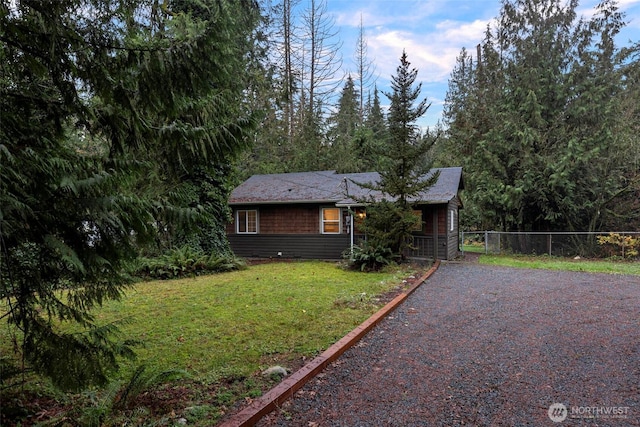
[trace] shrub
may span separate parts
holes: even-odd
[[[141,258],[138,264],[134,268],[134,275],[145,278],[156,279],[171,279],[190,276],[223,272],[243,269],[247,266],[244,261],[230,254],[205,254],[188,246],[184,246],[183,248],[173,249],[158,257],[152,258]]]
[[[622,258],[633,258],[638,256],[640,252],[640,237],[635,237],[627,235],[621,235],[617,233],[610,233],[609,235],[603,236],[598,236],[597,239],[599,244],[604,246],[610,253],[610,255],[618,255],[618,251]]]
[[[347,255],[350,256],[349,264],[350,268],[357,269],[361,271],[377,271],[384,267],[393,263],[394,261],[394,256],[392,251],[390,248],[378,245],[373,245],[366,241],[359,245],[353,246],[353,253]]]

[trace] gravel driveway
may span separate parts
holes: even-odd
[[[399,307],[351,349],[301,389],[277,411],[262,419],[258,426],[468,426],[640,426],[640,277],[630,276],[515,269],[464,263],[446,263]],[[557,402],[566,406],[566,412],[557,404],[554,416],[557,423],[549,417],[549,407]]]

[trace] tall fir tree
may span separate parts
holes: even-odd
[[[355,149],[354,145],[354,141],[359,128],[359,109],[358,96],[354,82],[349,74],[342,90],[338,103],[337,110],[328,120],[329,129],[327,133],[327,137],[329,164],[334,169],[340,172],[354,172],[358,170],[358,153]]]
[[[389,195],[396,198],[401,205],[407,206],[410,198],[417,195],[432,185],[435,179],[423,180],[424,175],[431,169],[432,163],[427,156],[433,145],[435,138],[422,138],[421,132],[415,121],[424,115],[430,106],[425,99],[419,101],[422,83],[415,85],[418,71],[408,61],[407,55],[404,50],[395,74],[392,78],[391,87],[392,91],[384,94],[391,100],[387,120],[388,136],[381,155],[380,186]]]
[[[359,154],[359,169],[362,171],[369,171],[378,170],[379,159],[377,153],[381,152],[380,147],[386,142],[387,136],[387,122],[380,101],[378,88],[374,86],[373,99],[369,98],[366,106],[364,126],[359,131],[356,137],[356,149]]]
[[[427,156],[432,148],[435,138],[423,138],[416,122],[430,107],[426,99],[420,101],[421,84],[415,84],[418,70],[412,67],[404,50],[395,74],[392,78],[391,92],[384,94],[390,99],[390,107],[387,117],[388,137],[378,148],[380,180],[375,183],[358,183],[383,195],[383,200],[369,200],[364,227],[371,245],[390,249],[394,257],[403,258],[405,249],[411,245],[412,231],[420,219],[414,213],[414,198],[433,185],[438,178],[438,174],[428,174],[431,168],[432,162]]]
[[[385,116],[380,102],[379,91],[376,85],[373,94],[373,99],[369,101],[366,113],[365,125],[370,128],[373,133],[374,138],[380,141],[384,141],[387,136],[387,125]]]

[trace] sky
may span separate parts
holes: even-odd
[[[411,66],[418,69],[417,82],[422,83],[421,99],[426,98],[432,105],[418,124],[424,128],[434,126],[441,117],[450,74],[463,46],[475,56],[476,45],[481,42],[487,26],[500,12],[500,0],[327,0],[327,12],[335,20],[334,29],[338,31],[342,44],[343,72],[355,74],[354,56],[361,16],[367,45],[367,58],[375,64],[376,83],[381,90],[388,91],[390,78],[395,74],[402,51],[406,50]],[[618,0],[618,6],[626,15],[627,26],[617,40],[622,45],[640,41],[640,0]],[[577,13],[587,18],[593,14],[597,0],[581,0]],[[304,10],[309,1],[302,0],[297,9]],[[388,104],[387,98],[381,94],[382,105]]]

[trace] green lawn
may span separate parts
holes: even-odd
[[[384,304],[375,297],[402,285],[402,280],[414,272],[408,266],[379,273],[364,273],[344,270],[335,263],[321,262],[292,262],[256,265],[242,271],[179,280],[138,283],[121,302],[108,302],[96,314],[98,324],[125,320],[120,327],[122,338],[142,340],[144,346],[137,349],[138,359],[134,362],[124,362],[122,371],[114,380],[127,381],[137,366],[145,365],[154,371],[181,369],[191,374],[181,383],[188,384],[187,397],[177,404],[176,413],[184,407],[196,407],[199,415],[188,417],[190,425],[211,425],[232,403],[247,397],[254,397],[275,384],[273,380],[263,379],[259,372],[273,364],[294,368],[323,351],[374,313]],[[57,395],[57,399],[71,402],[70,407],[91,404],[86,398]],[[0,356],[10,354],[7,330],[0,330]],[[135,419],[109,414],[118,423],[135,423]],[[160,396],[170,393],[172,389],[165,389]]]
[[[640,262],[604,260],[580,259],[576,260],[568,258],[564,258],[544,256],[506,255],[488,255],[482,254],[478,260],[482,264],[525,268],[558,270],[603,273],[640,275]]]
[[[173,281],[141,283],[124,301],[108,303],[99,313],[98,320],[107,322],[127,318],[131,322],[120,327],[125,336],[143,340],[147,344],[138,351],[139,359],[136,364],[149,362],[160,369],[184,368],[201,375],[218,377],[226,375],[245,376],[265,367],[261,361],[266,356],[274,354],[287,354],[310,357],[324,350],[376,311],[378,306],[372,303],[371,296],[388,291],[400,283],[407,270],[368,274],[343,270],[333,263],[319,262],[296,262],[257,265],[243,271]]]
[[[464,252],[483,253],[485,252],[485,248],[484,244],[464,244],[462,248]]]

